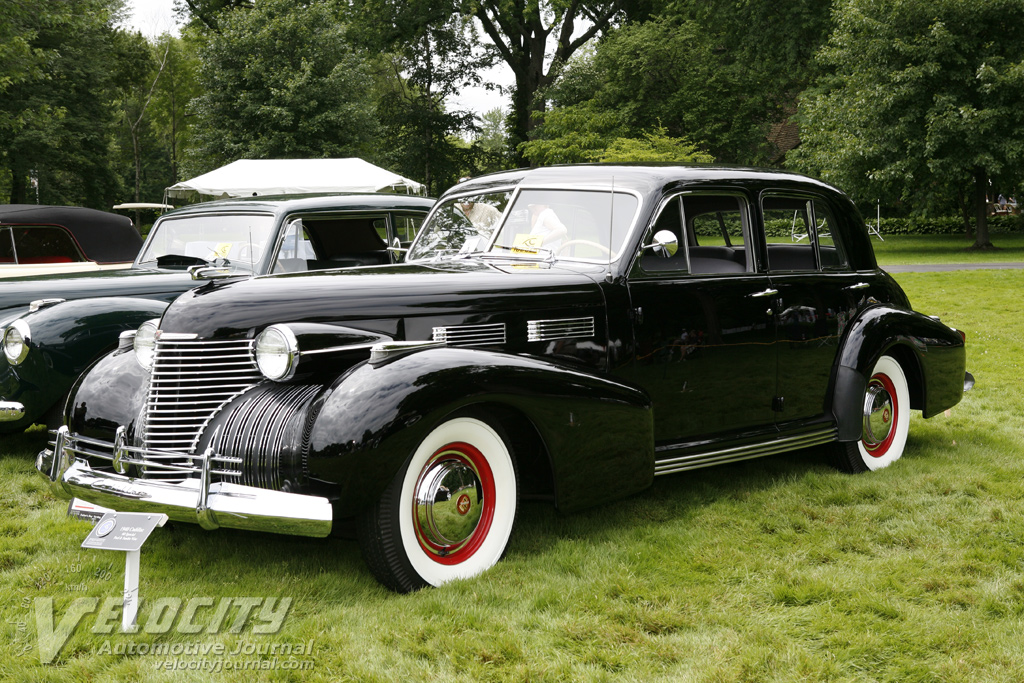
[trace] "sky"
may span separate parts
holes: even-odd
[[[136,30],[149,37],[155,37],[169,31],[175,35],[179,34],[173,10],[174,0],[127,0],[126,7],[131,16],[128,21],[128,28]],[[469,88],[459,97],[453,99],[449,106],[455,109],[468,109],[478,114],[482,114],[494,108],[508,109],[510,102],[508,96],[478,88]],[[511,70],[503,64],[490,70],[484,75],[487,80],[506,86],[512,83]]]

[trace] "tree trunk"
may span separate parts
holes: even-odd
[[[966,195],[962,186],[957,186],[957,205],[964,228],[964,236],[970,239],[974,238],[973,224],[970,217],[971,204],[968,200]]]
[[[29,185],[27,181],[28,175],[28,169],[16,162],[10,166],[11,176],[11,188],[10,203],[15,204],[20,204],[33,203],[28,201],[28,197]]]
[[[987,221],[986,191],[988,180],[987,172],[983,169],[977,168],[974,173],[975,185],[976,237],[971,249],[990,249],[994,248],[989,239]]]

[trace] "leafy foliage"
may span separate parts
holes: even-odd
[[[313,0],[301,7],[288,0],[263,0],[250,10],[238,10],[220,15],[220,32],[209,34],[200,54],[199,84],[204,93],[194,100],[194,144],[187,159],[186,173],[202,172],[239,158],[372,157],[373,143],[379,130],[371,95],[371,78],[365,56],[353,49],[346,37],[342,16],[343,3],[332,0]]]
[[[637,131],[663,126],[670,136],[690,139],[720,161],[765,165],[779,158],[781,152],[769,138],[773,128],[785,123],[794,107],[795,94],[811,73],[801,62],[813,46],[824,40],[828,7],[802,0],[790,0],[781,6],[761,3],[678,3],[656,20],[626,26],[614,31],[593,50],[567,66],[563,78],[546,92],[558,108],[582,107],[581,111],[567,116],[586,124],[586,119],[598,113],[606,119],[586,128],[586,138],[606,127],[608,118],[616,119],[620,135],[630,137]],[[548,113],[538,138],[557,138]]]
[[[110,104],[115,95],[114,75],[123,65],[115,44],[115,25],[122,0],[81,0],[73,4],[57,0],[40,0],[29,5],[16,0],[0,9],[0,39],[0,105],[0,164],[8,171],[10,200],[16,202],[35,201],[35,192],[29,182],[37,183],[39,200],[44,203],[72,203],[105,208],[119,193],[119,180],[112,154],[116,122]]]
[[[1017,28],[1024,23],[1024,4],[1011,0],[982,0],[966,3],[955,0],[844,0],[836,5],[834,34],[818,56],[830,71],[802,100],[804,144],[794,159],[799,166],[837,183],[863,198],[883,197],[913,202],[917,194],[934,192],[952,196],[967,183],[974,182],[978,246],[988,244],[984,199],[990,177],[1009,183],[1021,178],[1020,160],[1024,153],[1024,36]]]

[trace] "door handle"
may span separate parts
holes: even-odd
[[[844,290],[857,290],[867,288],[870,286],[869,283],[863,282],[858,282],[858,283],[845,287]]]
[[[750,294],[746,295],[750,298],[761,298],[774,296],[778,294],[778,290],[770,288],[763,291]]]

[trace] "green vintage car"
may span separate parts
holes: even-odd
[[[123,270],[5,279],[0,287],[0,329],[5,355],[0,361],[0,433],[19,431],[38,421],[58,425],[62,407],[74,380],[97,359],[117,347],[119,335],[162,313],[168,303],[190,288],[269,273],[327,269],[394,262],[398,257],[395,247],[409,246],[434,199],[390,194],[337,194],[301,197],[267,197],[220,201],[190,206],[166,214],[157,221],[131,267]]]

